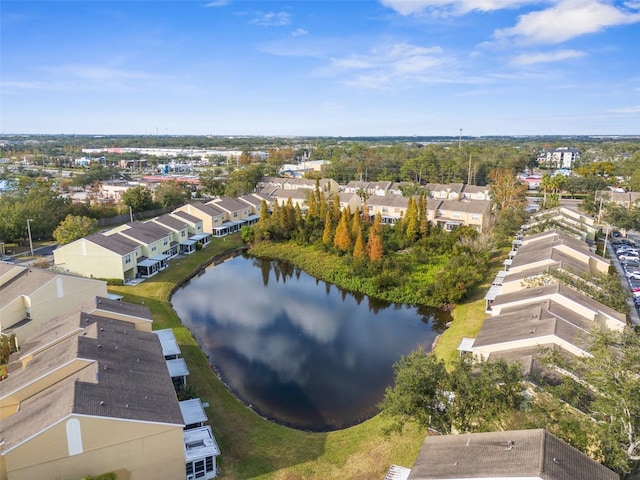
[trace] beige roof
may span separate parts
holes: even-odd
[[[0,263],[0,278],[6,274],[8,280],[0,285],[0,307],[5,305],[10,302],[23,295],[27,296],[31,295],[43,286],[59,277],[70,277],[72,276],[59,274],[46,269],[34,267],[27,267],[17,266],[10,264]],[[83,281],[105,283],[101,280],[83,279]],[[9,278],[14,272],[16,275]],[[75,279],[79,277],[71,277]]]

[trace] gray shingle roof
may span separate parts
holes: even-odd
[[[110,251],[119,255],[125,255],[133,253],[140,245],[136,242],[123,236],[117,235],[110,235],[108,236],[101,233],[97,233],[77,241],[89,241]]]
[[[183,221],[169,214],[165,214],[156,218],[150,221],[158,223],[170,229],[170,230],[179,231],[183,230],[187,228],[187,224]]]
[[[566,310],[564,316],[555,315],[546,308],[552,302],[548,301],[511,309],[498,316],[490,317],[485,320],[478,334],[473,346],[478,347],[524,340],[532,340],[548,336],[555,336],[572,344],[579,346],[583,343],[581,336],[586,334],[590,328],[590,323],[585,318]]]
[[[220,210],[221,209],[215,207],[211,204],[197,203],[191,203],[190,206],[203,214],[213,218],[216,217],[224,217],[224,211]]]
[[[617,319],[622,322],[626,322],[626,316],[623,314],[563,284],[553,284],[549,285],[527,289],[506,294],[498,295],[494,301],[492,306],[507,305],[514,302],[525,301],[522,303],[527,303],[541,301],[555,294],[560,295],[576,303],[578,303],[588,308],[594,312],[601,312],[609,317]]]
[[[183,219],[192,224],[196,224],[201,222],[202,221],[198,218],[186,212],[177,210],[172,212],[169,215]]]
[[[134,304],[104,297],[96,297],[96,298],[92,305],[95,309],[107,312],[111,312],[123,315],[140,318],[151,321],[152,319],[152,315],[150,309],[146,306]]]
[[[207,205],[211,205],[215,207],[226,211],[231,213],[239,211],[244,210],[249,207],[245,203],[241,201],[236,198],[226,197],[221,197],[206,203]]]
[[[121,235],[130,238],[147,245],[163,239],[169,235],[169,230],[165,227],[164,227],[152,222],[145,223],[137,221],[127,224],[131,227],[118,233]]]
[[[375,195],[368,198],[366,202],[367,205],[378,206],[383,206],[403,208],[407,208],[408,204],[408,198],[401,195],[395,195],[375,196]]]
[[[409,480],[475,479],[508,477],[541,478],[547,480],[618,480],[618,475],[584,455],[576,449],[542,429],[524,430],[439,436],[427,436],[409,476]]]

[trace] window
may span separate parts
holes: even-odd
[[[155,244],[151,249],[152,252],[154,252],[158,249],[157,248]]]
[[[69,456],[71,456],[83,453],[83,448],[81,431],[79,419],[73,418],[66,422],[66,426],[67,440]]]
[[[480,219],[480,215],[478,214],[473,214],[472,217],[473,220],[478,220]]]
[[[164,238],[163,243],[164,246],[168,245],[168,239],[166,238]]]
[[[125,264],[127,264],[131,263],[131,255],[129,254],[124,257]]]
[[[186,474],[188,479],[202,478],[208,473],[214,472],[214,456],[209,456],[204,459],[186,463]]]
[[[205,464],[204,460],[199,460],[195,462],[194,463],[194,468],[195,478],[200,478],[205,476]]]
[[[453,215],[454,218],[460,218],[460,212],[454,212]]]
[[[30,309],[31,308],[27,307],[25,309],[25,318],[30,319],[31,319]]]
[[[233,212],[233,217],[236,218],[238,217],[238,213],[237,212]]]

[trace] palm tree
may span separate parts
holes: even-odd
[[[554,183],[554,178],[548,174],[544,174],[541,180],[540,187],[543,192],[543,204],[542,208],[546,210],[547,193],[553,189]]]
[[[359,197],[362,203],[362,216],[363,220],[368,221],[369,218],[368,211],[366,204],[367,201],[370,196],[370,194],[367,190],[362,188],[357,188],[356,193]]]

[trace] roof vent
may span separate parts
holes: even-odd
[[[100,327],[99,331],[104,331],[104,328],[102,327]]]
[[[100,343],[99,345],[98,343],[97,348],[101,348],[102,347]]]
[[[104,400],[103,402],[102,400],[100,403],[101,406],[104,406],[105,404]]]

